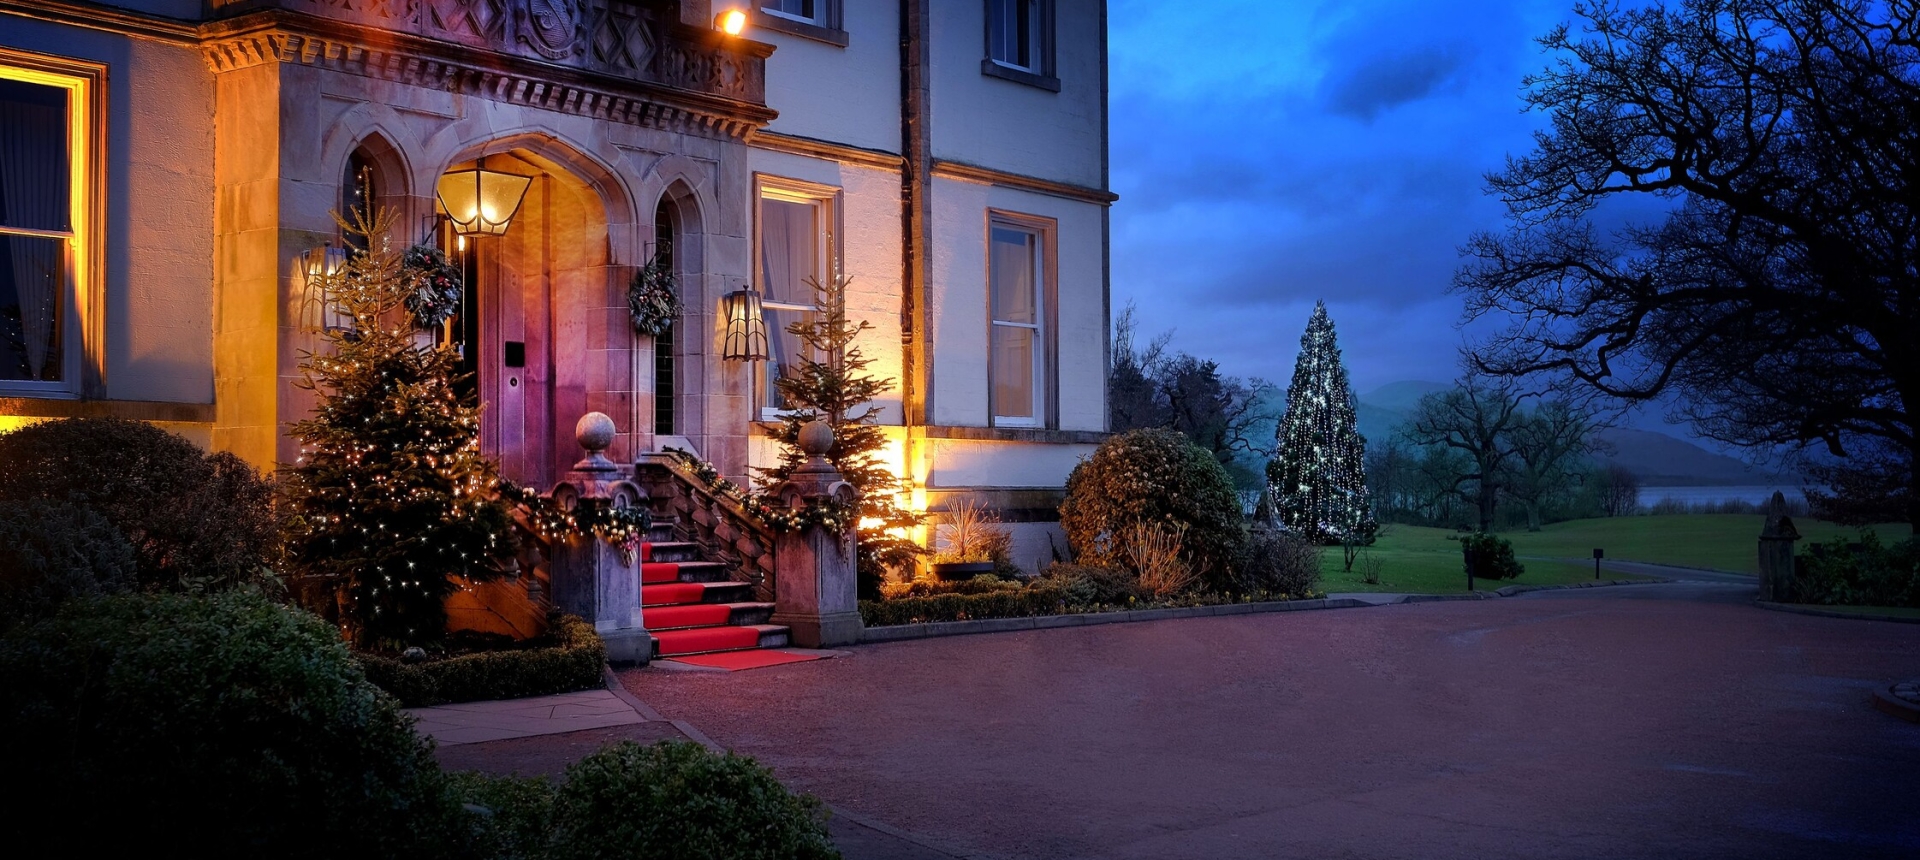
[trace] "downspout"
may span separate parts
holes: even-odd
[[[901,297],[903,461],[907,490],[914,499],[922,498],[924,470],[920,465],[921,429],[929,419],[931,395],[928,340],[930,225],[931,140],[930,133],[930,32],[931,0],[900,0],[902,205],[902,290]]]

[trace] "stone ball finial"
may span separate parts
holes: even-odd
[[[590,453],[604,452],[613,443],[616,433],[616,427],[612,418],[602,412],[589,412],[581,417],[576,424],[575,432],[577,444]]]
[[[816,419],[800,428],[798,436],[798,445],[809,458],[824,458],[834,443],[833,431],[825,420]]]

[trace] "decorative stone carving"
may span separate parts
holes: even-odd
[[[594,535],[572,535],[556,542],[551,574],[554,604],[591,622],[607,647],[608,660],[618,663],[645,663],[651,658],[653,642],[645,627],[641,605],[638,560]],[[576,440],[587,453],[552,491],[554,502],[569,510],[582,505],[605,505],[615,508],[638,507],[647,497],[635,483],[625,479],[621,469],[602,454],[617,434],[611,417],[592,411],[576,423]]]
[[[578,41],[581,15],[579,0],[524,0],[517,10],[517,19],[520,25],[518,35],[520,41],[534,49],[539,55],[557,61],[571,56]]]

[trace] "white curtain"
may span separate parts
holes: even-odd
[[[993,413],[999,417],[1032,419],[1035,415],[1035,393],[1034,389],[1038,315],[1036,302],[1034,236],[1025,232],[995,228],[991,247],[992,365],[992,387]]]
[[[65,91],[14,81],[0,89],[0,214],[5,227],[69,231]],[[7,237],[13,291],[21,319],[21,338],[30,380],[59,380],[62,361],[54,347],[58,333],[66,241],[16,235]]]
[[[807,281],[817,275],[816,250],[818,240],[814,205],[763,198],[761,205],[761,283],[768,336],[769,348],[763,403],[772,406],[784,406],[773,383],[805,347],[798,337],[786,331],[788,325],[804,318],[805,311],[776,308],[772,303],[811,307],[814,299],[812,286]]]

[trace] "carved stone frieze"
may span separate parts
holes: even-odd
[[[275,10],[312,17],[316,27],[285,27],[287,31],[311,30],[305,42],[339,43],[345,51],[354,43],[384,54],[407,54],[408,65],[485,67],[491,65],[455,51],[435,50],[436,42],[653,84],[764,107],[764,58],[768,48],[748,41],[714,39],[705,31],[680,24],[668,4],[641,0],[214,0],[215,13],[230,16],[225,23],[236,24]],[[210,63],[231,63],[253,48],[233,45],[219,35],[221,21],[207,27]],[[420,39],[419,44],[408,44],[369,30],[380,30]]]

